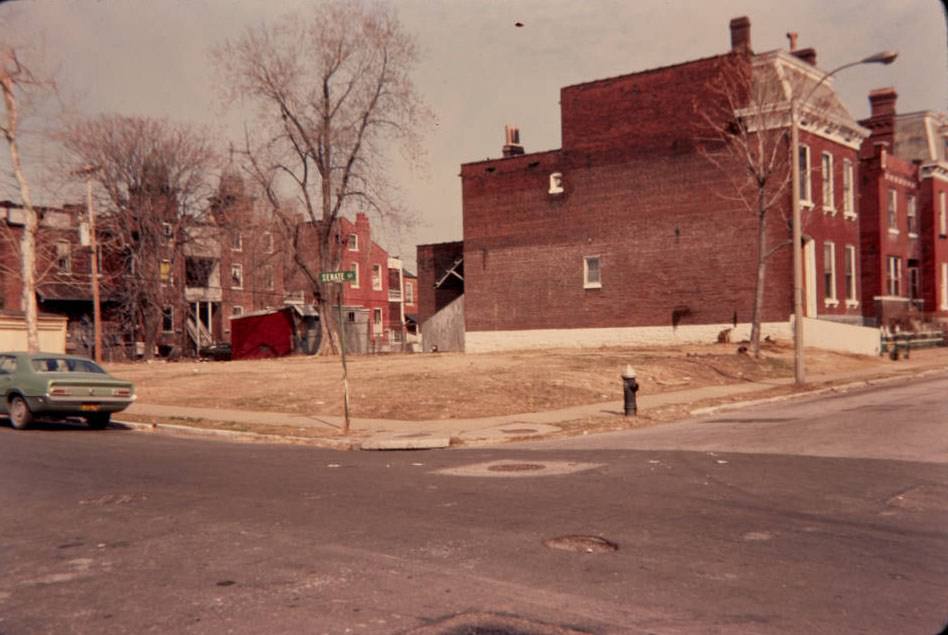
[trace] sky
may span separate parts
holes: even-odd
[[[560,147],[559,89],[564,86],[669,65],[726,52],[730,48],[729,19],[744,15],[750,17],[752,48],[758,52],[787,47],[787,31],[799,32],[799,47],[815,47],[820,67],[827,70],[885,49],[900,51],[893,66],[857,66],[835,77],[835,87],[855,118],[868,116],[868,91],[890,85],[899,92],[898,111],[948,110],[948,55],[945,14],[937,0],[616,0],[391,0],[405,29],[416,38],[422,56],[413,76],[418,90],[436,117],[423,142],[428,164],[420,171],[394,160],[391,173],[400,186],[403,204],[413,210],[418,223],[400,231],[388,227],[380,241],[393,255],[400,255],[413,267],[416,245],[462,239],[460,164],[500,156],[505,124],[517,125],[527,153]],[[229,139],[239,140],[244,115],[222,104],[215,88],[215,70],[208,57],[210,48],[248,28],[311,4],[300,0],[19,0],[0,4],[1,31],[42,50],[44,68],[54,69],[63,103],[80,114],[114,113],[166,118],[210,127],[225,148]],[[35,167],[55,163],[56,149],[24,151]],[[62,189],[34,202],[50,206],[64,203]],[[0,167],[8,166],[8,154],[0,153]]]

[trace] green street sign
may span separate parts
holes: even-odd
[[[354,282],[356,279],[356,275],[354,271],[335,271],[331,272],[320,272],[320,283],[331,283]]]

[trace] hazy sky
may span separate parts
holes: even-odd
[[[566,85],[648,69],[725,52],[729,47],[728,21],[745,14],[752,22],[752,46],[757,52],[787,47],[786,31],[798,31],[800,47],[815,47],[819,66],[827,70],[886,48],[901,52],[893,66],[861,66],[843,72],[834,84],[855,117],[868,115],[867,93],[873,88],[892,85],[899,92],[899,112],[948,109],[948,58],[945,16],[938,0],[681,0],[456,0],[402,0],[394,2],[406,30],[415,35],[424,55],[415,75],[417,86],[438,119],[426,139],[429,164],[422,174],[394,166],[406,203],[416,211],[420,224],[400,237],[381,242],[413,264],[415,244],[462,239],[459,164],[500,155],[505,122],[518,125],[527,152],[560,147],[559,89]],[[249,27],[310,3],[299,1],[231,0],[21,1],[0,4],[5,32],[43,42],[47,59],[59,67],[59,81],[72,106],[84,113],[115,112],[190,121],[210,126],[224,139],[240,130],[240,114],[222,110],[213,88],[213,72],[207,49]],[[44,204],[62,204],[61,200],[39,200]]]

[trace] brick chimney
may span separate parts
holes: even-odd
[[[519,132],[519,128],[509,125],[505,125],[505,143],[502,149],[503,157],[507,158],[512,156],[523,155],[525,151],[523,147],[520,143]]]
[[[894,135],[897,93],[893,87],[886,87],[872,90],[869,95],[869,99],[871,111],[870,118],[859,122],[871,130],[870,141],[874,151],[874,155],[881,155],[884,162],[884,152],[879,152],[878,148],[887,148],[891,153],[894,148]]]
[[[791,52],[797,49],[798,32],[788,32],[786,35],[789,41],[789,49]]]
[[[816,66],[817,54],[814,48],[808,47],[809,48],[800,49],[791,51],[791,54],[812,66]]]
[[[872,90],[869,94],[869,99],[871,110],[871,117],[894,116],[896,112],[897,93],[893,87],[886,87]]]
[[[751,43],[750,20],[746,15],[741,17],[733,18],[730,22],[731,48],[733,52],[750,52],[751,48]]]

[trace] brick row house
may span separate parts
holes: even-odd
[[[811,96],[800,108],[801,197],[804,211],[805,312],[808,316],[852,323],[862,322],[857,196],[858,150],[869,131],[852,118],[816,65],[813,49],[751,53],[749,20],[744,18],[731,21],[731,50],[722,55],[562,88],[560,97],[562,148],[526,154],[515,131],[508,131],[502,158],[462,165],[464,346],[468,351],[564,345],[630,344],[712,339],[730,327],[745,335],[751,315],[756,273],[756,216],[726,196],[727,179],[720,165],[711,165],[701,148],[703,132],[695,110],[712,106],[718,97],[709,89],[729,68],[744,64],[756,90],[766,85],[778,96],[765,106],[773,113],[773,126],[788,129],[791,97]],[[768,260],[762,315],[765,332],[788,336],[792,301],[791,251],[787,224],[779,221],[790,217],[791,194],[788,187],[772,208],[767,234],[770,244],[787,243]],[[420,300],[422,327],[450,297],[435,286],[449,271],[451,244],[418,246],[419,273],[425,296]],[[736,173],[744,167],[734,162],[723,167]]]
[[[948,224],[946,204],[948,189],[948,114],[927,111],[899,115],[896,108],[897,94],[893,87],[873,90],[869,96],[871,115],[861,123],[872,131],[861,149],[862,178],[861,185],[863,282],[864,292],[872,301],[866,303],[864,313],[867,323],[911,329],[928,320],[948,326]]]

